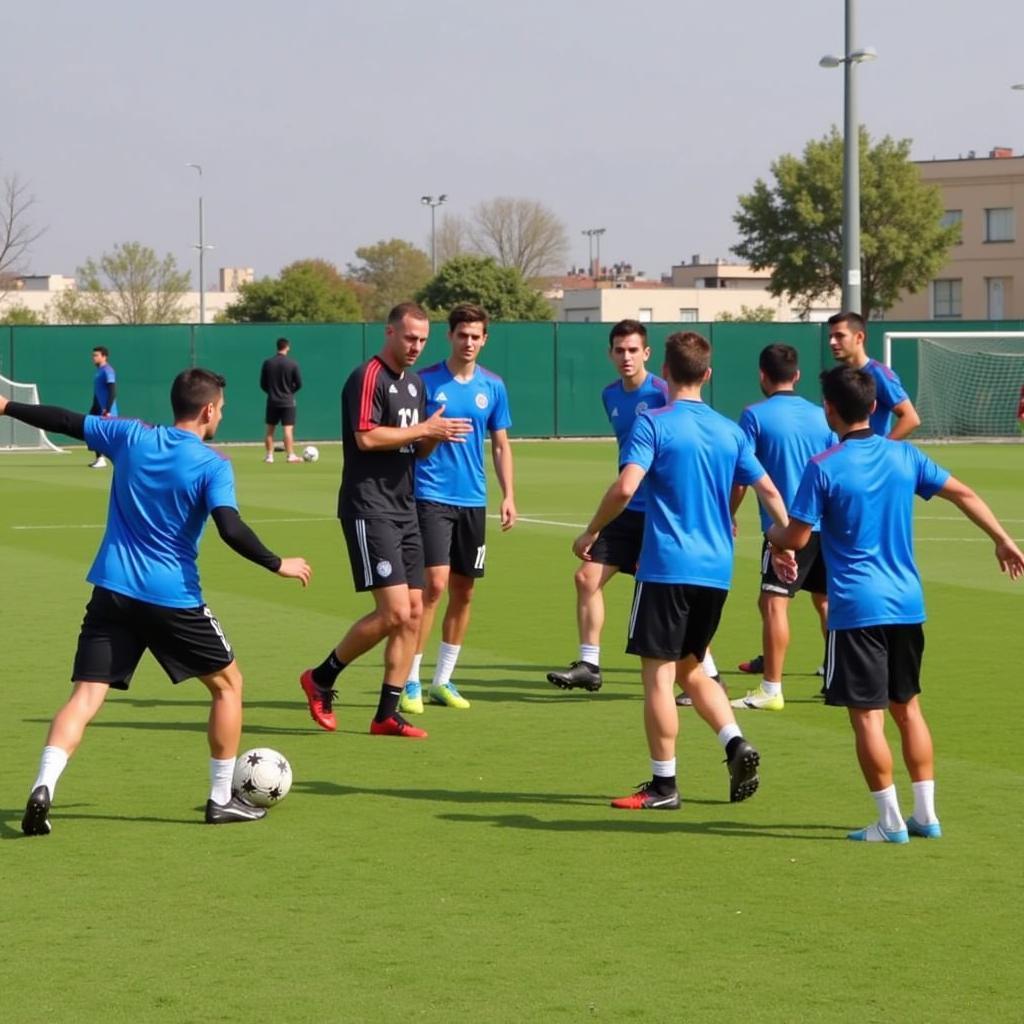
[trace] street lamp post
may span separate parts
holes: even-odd
[[[437,267],[436,254],[436,235],[435,218],[436,208],[445,203],[447,198],[446,194],[441,194],[436,198],[430,195],[425,195],[421,197],[421,204],[429,206],[431,211],[431,253],[432,273],[436,274]]]
[[[206,246],[204,240],[204,217],[202,187],[202,166],[197,163],[189,163],[185,166],[193,168],[197,171],[200,181],[200,194],[198,200],[198,229],[199,233],[198,242],[194,247],[198,249],[199,299],[199,322],[202,326],[205,322],[205,294],[204,271],[204,254],[206,249],[213,246]]]
[[[855,14],[856,0],[845,0],[845,56],[826,55],[820,59],[819,65],[828,69],[844,65],[844,123],[842,232],[843,240],[842,269],[842,310],[862,314],[861,295],[859,125],[854,70],[856,64],[876,59],[877,54],[873,47],[855,48]]]
[[[588,258],[589,262],[588,271],[596,280],[600,275],[600,239],[607,229],[603,228],[592,228],[583,230],[582,234],[588,237]],[[594,256],[594,247],[596,239],[596,252],[597,264],[595,273]]]

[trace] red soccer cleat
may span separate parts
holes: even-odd
[[[403,737],[413,739],[425,739],[429,735],[426,731],[412,725],[399,715],[395,714],[381,722],[371,720],[369,731],[371,735],[392,736]]]
[[[639,785],[635,793],[625,797],[615,799],[611,801],[611,806],[619,809],[640,810],[675,810],[681,806],[681,799],[677,790],[670,793],[659,793],[654,787],[653,779]]]
[[[313,680],[311,669],[307,669],[300,676],[300,684],[306,696],[309,709],[312,718],[317,725],[328,731],[335,731],[337,722],[332,707],[336,692],[332,689],[323,690]]]

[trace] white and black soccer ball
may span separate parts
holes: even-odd
[[[317,447],[311,445],[304,448],[302,454],[302,459],[306,462],[316,462],[319,460],[320,454]]]
[[[279,803],[289,792],[292,782],[292,770],[288,760],[279,752],[270,748],[254,748],[243,753],[237,758],[233,776],[232,789],[235,794],[253,805],[261,807],[272,807]]]

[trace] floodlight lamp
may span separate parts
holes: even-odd
[[[859,63],[872,61],[878,58],[877,50],[874,47],[868,46],[859,49],[848,55],[847,60],[853,63]]]
[[[830,54],[828,54],[820,58],[819,62],[819,66],[823,68],[834,68],[839,66],[844,63],[843,58]]]
[[[1011,86],[1011,90],[1024,91],[1024,82],[1020,83],[1017,83]]]

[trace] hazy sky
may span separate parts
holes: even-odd
[[[583,228],[604,227],[602,261],[627,260],[653,277],[695,253],[725,257],[736,239],[732,218],[737,199],[783,152],[795,152],[842,120],[842,71],[818,68],[820,55],[843,52],[844,0],[648,0],[636,3],[583,0],[292,1],[231,3],[50,0],[5,4],[0,19],[3,46],[0,175],[21,174],[37,197],[33,220],[46,230],[30,257],[32,273],[73,273],[83,260],[126,240],[140,240],[194,270],[199,178],[186,162],[204,165],[208,282],[220,265],[249,265],[263,276],[300,257],[324,257],[343,267],[358,246],[395,236],[428,246],[430,217],[419,196],[447,192],[453,213],[500,194],[540,199],[566,222],[575,263],[587,260]],[[875,136],[911,137],[914,158],[952,157],[1001,145],[1024,151],[1024,94],[1008,87],[1024,80],[1024,3],[1013,0],[857,0],[860,45],[874,45],[880,60],[858,68],[861,118]]]

